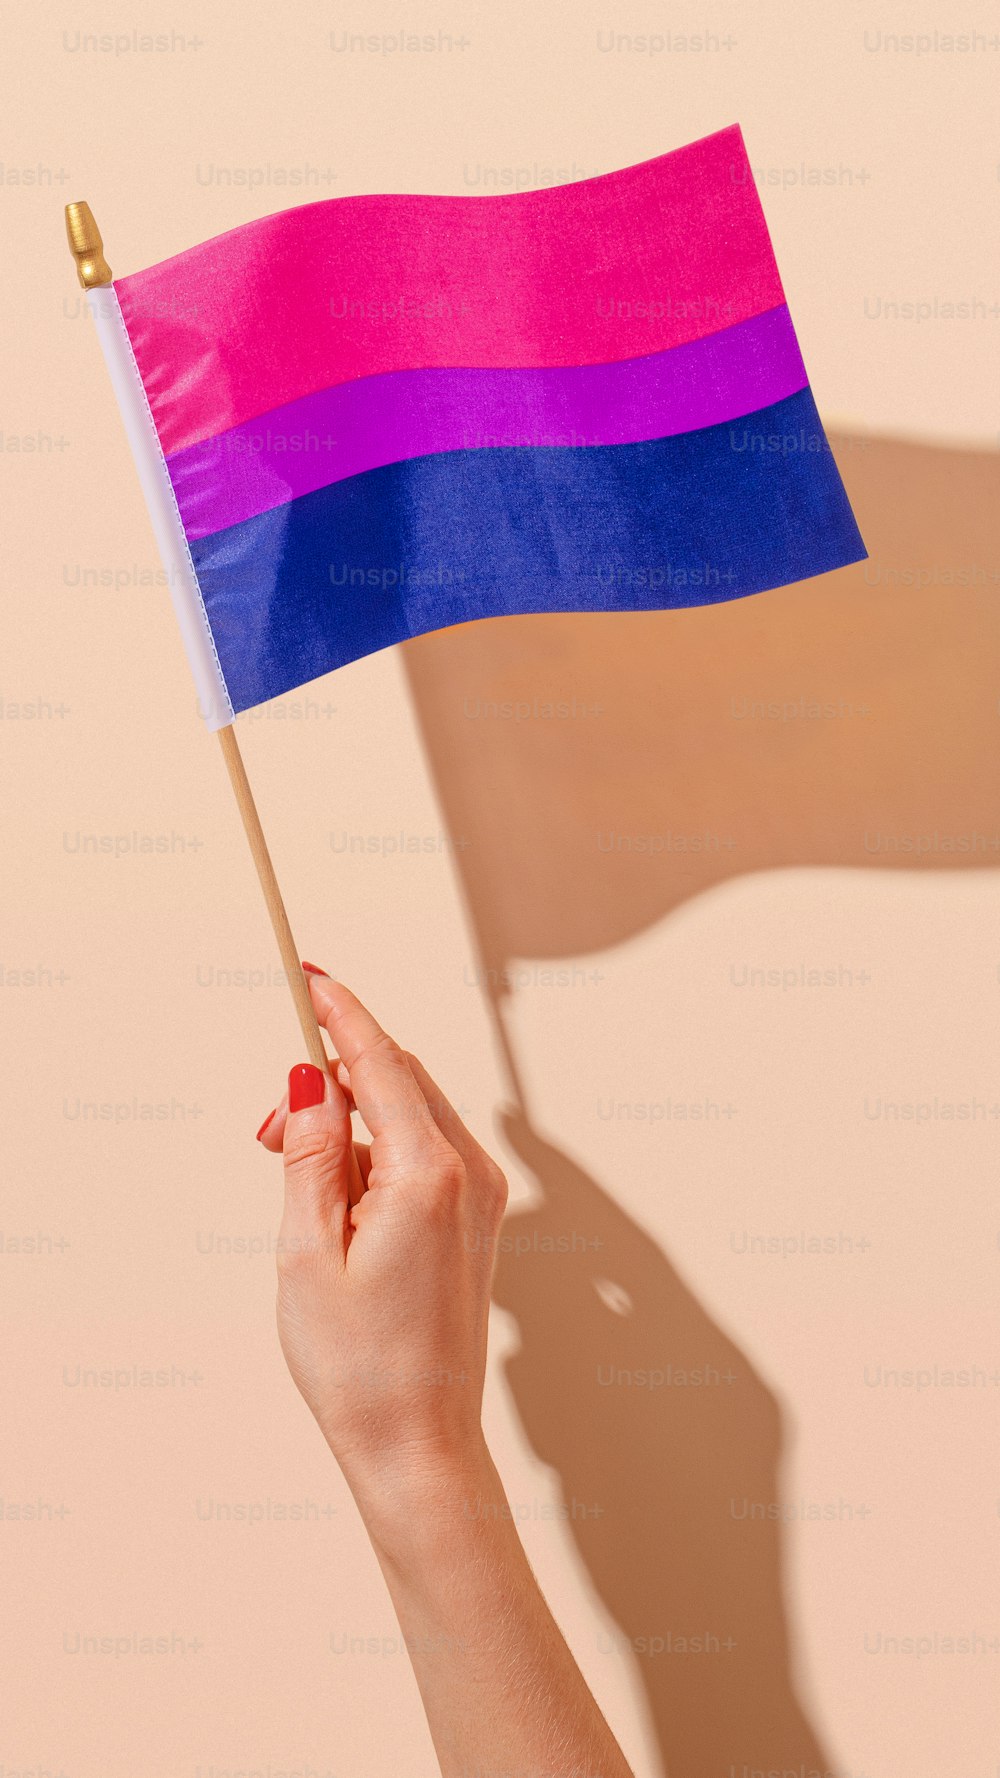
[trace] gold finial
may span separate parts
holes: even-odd
[[[103,241],[90,208],[86,202],[74,202],[65,207],[67,238],[76,263],[79,282],[84,289],[107,285],[112,282],[112,273],[103,253]]]

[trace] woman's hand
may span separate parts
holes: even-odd
[[[537,1587],[480,1428],[489,1290],[507,1184],[418,1061],[395,1044],[348,990],[307,966],[314,1005],[339,1057],[335,1079],[306,1063],[291,1070],[288,1095],[259,1133],[264,1146],[284,1155],[285,1196],[278,1255],[278,1327],[289,1368],[343,1469],[365,1521],[400,1620],[444,1778],[490,1769],[607,1778],[630,1778],[629,1770]],[[356,1107],[372,1136],[370,1148],[354,1143],[350,1119]]]
[[[278,1247],[278,1329],[288,1367],[362,1506],[391,1505],[393,1494],[474,1470],[482,1456],[481,1414],[490,1281],[497,1234],[508,1194],[502,1171],[477,1143],[417,1059],[401,1050],[346,988],[309,968],[313,1004],[339,1058],[336,1081],[307,1063],[291,1069],[288,1094],[261,1132],[263,1146],[284,1156],[285,1198]],[[351,1110],[356,1107],[371,1134],[370,1148],[353,1141]]]

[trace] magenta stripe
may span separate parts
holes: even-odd
[[[632,443],[679,434],[736,418],[795,393],[808,382],[788,311],[783,305],[720,332],[652,356],[603,365],[550,369],[424,369],[369,377],[311,394],[172,455],[167,462],[187,536],[202,538],[333,483],[388,464],[449,451],[508,446],[580,446]]]
[[[325,199],[252,221],[115,284],[162,448],[168,455],[333,384],[418,368],[590,366],[658,353],[762,313],[785,301],[767,227],[739,126],[733,126],[637,166],[540,190],[483,196],[372,195]]]

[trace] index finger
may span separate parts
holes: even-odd
[[[348,1069],[356,1106],[374,1139],[382,1138],[411,1157],[416,1153],[440,1150],[441,1135],[404,1053],[348,988],[328,977],[310,974],[309,984],[317,1016],[330,1036],[336,1052]]]

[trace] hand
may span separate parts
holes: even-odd
[[[291,1070],[288,1094],[259,1134],[264,1147],[284,1156],[285,1201],[278,1246],[277,1326],[286,1362],[363,1509],[391,1504],[399,1490],[476,1472],[484,1455],[481,1420],[490,1279],[507,1189],[503,1173],[471,1135],[417,1059],[403,1052],[345,986],[310,971],[312,1001],[339,1058],[335,1079],[306,1063]],[[353,1141],[351,1110],[359,1112],[372,1136],[370,1148]]]
[[[288,1095],[259,1133],[264,1146],[284,1156],[285,1196],[278,1251],[278,1328],[288,1366],[352,1487],[393,1599],[445,1778],[485,1768],[630,1778],[629,1770],[537,1587],[480,1428],[489,1290],[507,1183],[416,1059],[400,1050],[347,989],[310,969],[312,1001],[338,1056],[334,1078],[308,1063],[292,1068]],[[351,1111],[358,1111],[372,1135],[370,1148],[353,1142]]]

